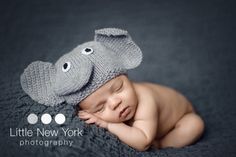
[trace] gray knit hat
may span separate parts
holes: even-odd
[[[48,62],[36,61],[31,63],[24,71],[20,79],[22,88],[31,98],[39,103],[49,106],[54,106],[63,102],[66,102],[73,105],[77,104],[107,82],[117,76],[122,74],[126,74],[127,70],[137,67],[142,62],[142,53],[140,49],[132,40],[127,31],[114,28],[103,28],[105,29],[96,30],[95,33],[94,41],[87,42],[77,46],[75,49],[59,58],[57,62],[54,64]]]

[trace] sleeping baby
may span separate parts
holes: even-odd
[[[152,145],[156,148],[175,147],[177,148],[189,145],[197,140],[201,135],[204,129],[204,124],[202,120],[195,112],[190,102],[182,95],[173,89],[159,85],[150,83],[137,83],[129,80],[126,75],[121,75],[108,82],[85,99],[80,104],[79,117],[89,124],[94,123],[101,127],[105,128],[118,137],[121,141],[138,150],[143,151],[147,149]]]
[[[202,135],[204,128],[204,124],[202,119],[197,115],[189,101],[181,94],[175,90],[161,85],[149,83],[140,83],[129,80],[127,76],[127,70],[137,67],[142,62],[142,53],[140,49],[134,42],[127,31],[115,28],[103,28],[95,31],[94,41],[84,43],[78,46],[70,52],[64,55],[54,64],[48,62],[36,61],[32,63],[26,68],[21,76],[21,84],[24,91],[34,100],[42,104],[50,106],[54,106],[64,102],[73,105],[77,105],[79,109],[79,118],[90,124],[95,124],[107,130],[118,137],[123,142],[135,149],[141,151],[146,151],[149,147],[160,148],[173,147],[180,148],[194,143]]]

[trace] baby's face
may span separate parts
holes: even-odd
[[[87,112],[91,113],[100,118],[108,122],[122,122],[126,121],[130,119],[134,116],[138,102],[138,101],[135,90],[132,83],[128,79],[125,75],[121,75],[109,81],[90,95],[79,104],[81,110],[85,110]]]

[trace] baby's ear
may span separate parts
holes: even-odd
[[[115,28],[103,28],[105,29],[100,29],[95,31],[95,35],[94,40],[101,43],[101,44],[115,52],[117,55],[115,59],[119,59],[121,63],[124,67],[126,69],[131,69],[136,67],[141,63],[142,59],[142,53],[140,49],[134,42],[131,38],[127,31]]]

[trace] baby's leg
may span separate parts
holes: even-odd
[[[197,114],[193,113],[189,113],[185,115],[184,115],[176,124],[174,128],[165,136],[159,141],[159,147],[161,148],[170,147],[174,147],[178,148],[189,145],[194,142],[200,137],[203,132],[204,128],[204,123],[203,121]]]

